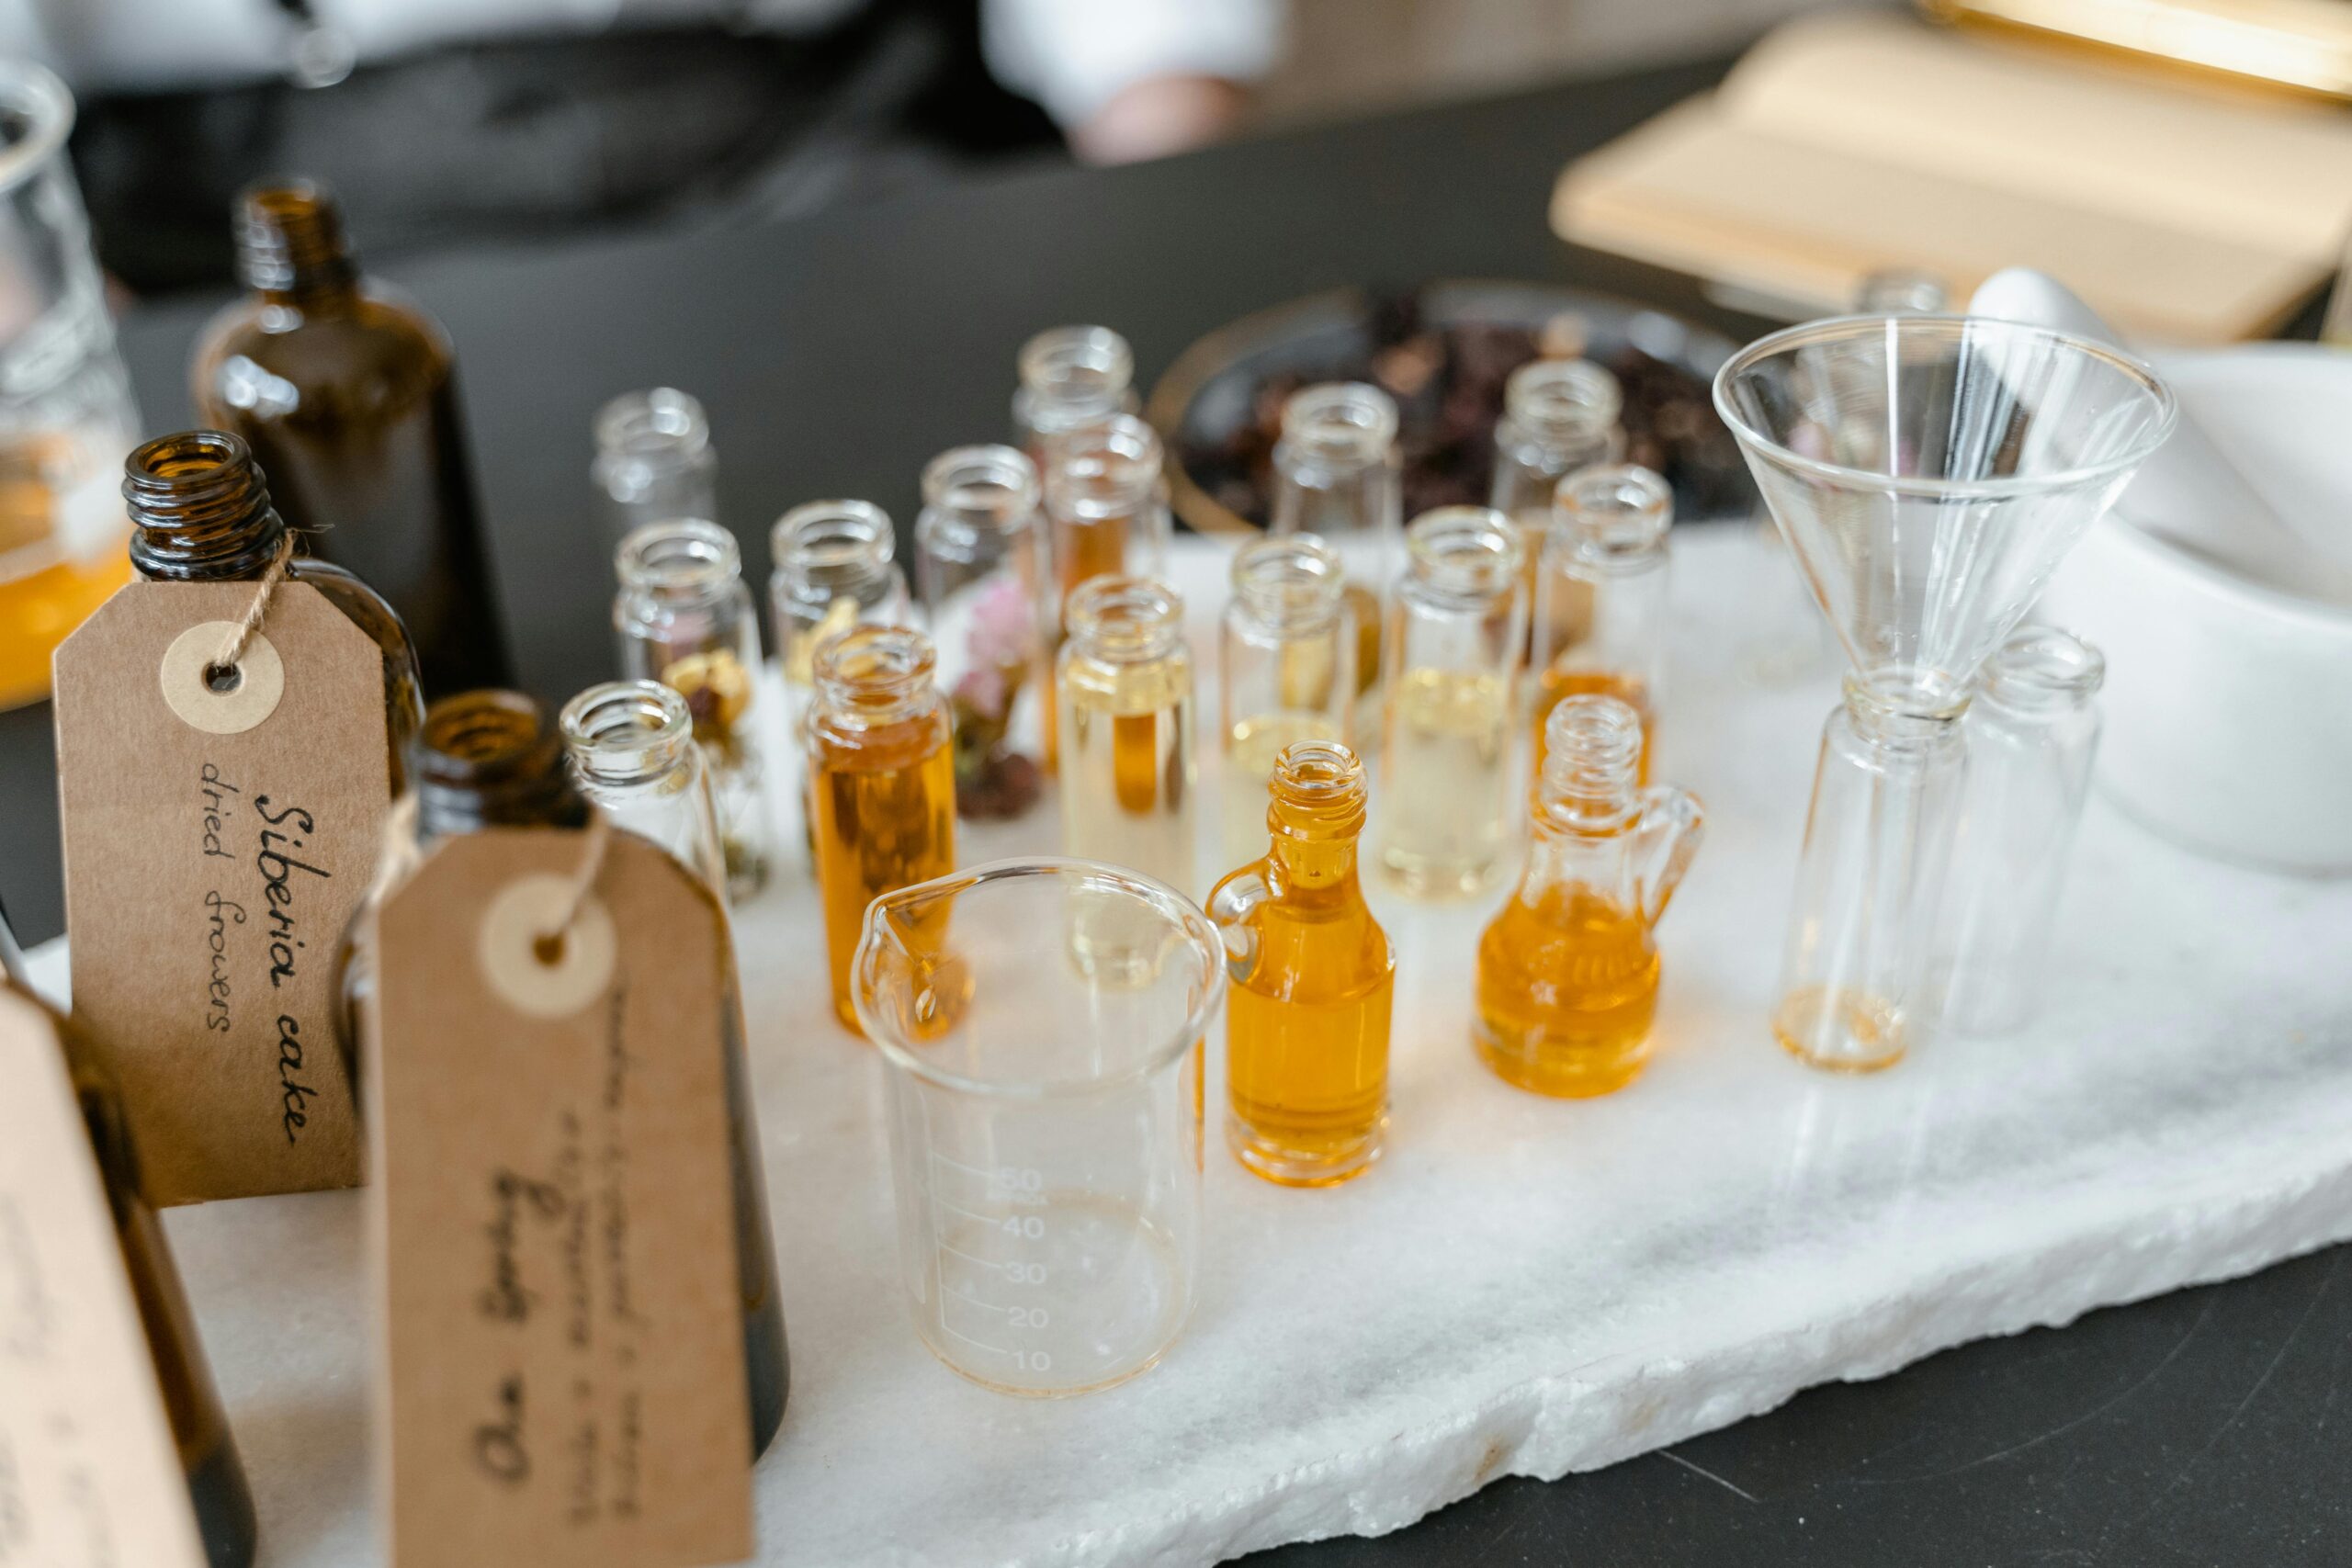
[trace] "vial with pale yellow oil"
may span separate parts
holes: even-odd
[[[1366,818],[1365,772],[1356,754],[1340,742],[1311,739],[1283,750],[1268,782],[1263,854],[1219,881],[1206,906],[1223,936],[1227,954],[1227,1142],[1241,1165],[1272,1182],[1302,1188],[1335,1185],[1364,1173],[1380,1156],[1388,1121],[1388,1069],[1395,967],[1394,947],[1364,901],[1358,870],[1358,840]]]
[[[1659,474],[1636,465],[1607,465],[1584,468],[1561,479],[1536,578],[1532,636],[1534,769],[1541,777],[1546,721],[1558,702],[1573,694],[1606,695],[1625,702],[1640,717],[1643,731],[1637,773],[1640,784],[1648,784],[1665,662],[1669,583],[1668,530],[1673,513],[1672,490]]]
[[[1409,897],[1436,900],[1471,896],[1487,885],[1502,863],[1517,819],[1512,795],[1518,723],[1513,687],[1528,615],[1520,539],[1502,513],[1484,507],[1446,507],[1422,514],[1407,532],[1407,567],[1389,611],[1378,856],[1390,882]]]
[[[1235,554],[1230,571],[1232,594],[1221,621],[1219,646],[1220,741],[1219,796],[1226,864],[1239,863],[1258,856],[1265,844],[1266,790],[1276,761],[1285,746],[1305,739],[1346,740],[1358,682],[1355,669],[1358,644],[1341,558],[1329,544],[1312,535],[1295,535],[1255,539]]]
[[[1630,1083],[1647,1061],[1661,968],[1652,931],[1691,862],[1702,837],[1702,815],[1697,799],[1680,789],[1638,784],[1644,727],[1633,707],[1611,696],[1577,694],[1552,709],[1526,868],[1520,886],[1482,935],[1477,960],[1473,1041],[1488,1067],[1513,1086],[1550,1096],[1577,1098],[1605,1094]]]

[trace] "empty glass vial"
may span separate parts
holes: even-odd
[[[1407,530],[1407,570],[1393,599],[1387,635],[1380,860],[1394,883],[1411,897],[1431,898],[1466,896],[1484,886],[1500,863],[1512,827],[1511,775],[1516,726],[1514,680],[1525,637],[1527,604],[1520,537],[1501,513],[1483,507],[1447,507],[1426,513]]]
[[[1394,946],[1365,904],[1358,873],[1358,842],[1366,817],[1366,773],[1354,752],[1338,741],[1313,739],[1283,750],[1270,776],[1265,854],[1220,881],[1207,906],[1224,938],[1230,978],[1227,999],[1227,1143],[1244,1167],[1276,1184],[1314,1187],[1337,1184],[1363,1173],[1379,1156],[1387,1122],[1389,1047],[1395,971]]]
[[[771,527],[771,600],[787,697],[788,731],[797,738],[814,687],[814,657],[820,644],[859,624],[902,625],[911,617],[911,602],[904,576],[895,562],[896,540],[891,520],[882,509],[861,500],[828,500],[807,502],[784,513]]]
[[[1521,530],[1530,586],[1532,625],[1536,639],[1544,637],[1545,630],[1536,580],[1560,482],[1585,468],[1621,460],[1624,448],[1621,389],[1615,378],[1602,367],[1582,359],[1540,359],[1521,367],[1506,382],[1504,414],[1496,426],[1497,451],[1490,502]],[[1557,597],[1550,611],[1568,623],[1549,632],[1555,647],[1574,636],[1581,619],[1579,601],[1572,595]]]
[[[817,694],[805,729],[815,866],[823,912],[834,1010],[845,1026],[857,1032],[852,969],[866,908],[876,897],[949,874],[955,867],[956,792],[949,709],[935,682],[936,655],[928,637],[902,626],[857,626],[821,645],[815,658]]]
[[[1136,400],[1133,387],[1134,364],[1130,346],[1117,332],[1101,326],[1067,326],[1043,331],[1025,342],[1017,357],[1019,385],[1012,400],[1012,419],[1017,443],[1043,467],[1048,443],[1113,415],[1136,412]]]
[[[442,326],[408,298],[363,276],[345,239],[337,204],[324,187],[306,180],[259,185],[242,195],[235,214],[236,270],[252,293],[215,315],[196,352],[192,375],[198,418],[245,441],[267,470],[288,523],[305,531],[310,548],[366,580],[395,608],[413,640],[428,689],[439,693],[510,681],[510,666],[497,610],[485,531],[478,516],[457,394],[455,353]]]
[[[1835,1071],[1868,1072],[1892,1066],[1938,1031],[1942,1010],[1934,947],[1966,762],[1958,707],[1923,712],[1905,671],[1894,668],[1876,677],[1849,672],[1841,703],[1826,722],[1801,855],[1782,983],[1771,1026],[1781,1045],[1810,1066]]]
[[[1572,694],[1597,694],[1614,697],[1633,707],[1643,724],[1638,782],[1648,784],[1659,692],[1666,659],[1672,491],[1661,476],[1642,467],[1609,465],[1585,468],[1559,481],[1554,523],[1544,536],[1533,605],[1534,763],[1541,773],[1546,720],[1556,703]]]
[[[2042,1000],[2055,916],[2101,728],[2096,696],[2105,676],[2104,658],[2095,647],[2060,627],[2030,625],[2012,634],[1989,661],[1962,728],[1969,761],[1948,897],[1951,921],[1947,1017],[1956,1032],[1973,1034],[2006,1032],[2030,1022]]]
[[[656,680],[681,694],[693,718],[694,735],[707,758],[730,898],[742,899],[756,894],[766,883],[774,843],[755,708],[761,658],[756,614],[742,577],[739,547],[729,532],[708,521],[686,519],[650,523],[627,536],[616,555],[619,588],[613,611],[622,671],[629,678]]]
[[[1058,660],[1064,852],[1137,870],[1194,897],[1195,764],[1193,666],[1183,635],[1183,601],[1171,588],[1142,577],[1096,577],[1073,592],[1067,609],[1068,638]]]
[[[256,581],[265,575],[286,536],[287,525],[275,507],[262,469],[240,437],[219,431],[195,430],[158,438],[135,448],[126,460],[122,491],[133,532],[129,552],[133,569],[143,580],[172,581]],[[285,579],[310,584],[373,640],[383,657],[390,793],[395,798],[405,790],[408,752],[424,711],[416,658],[401,619],[382,596],[345,568],[298,554],[288,558]]]
[[[1010,446],[956,447],[933,460],[922,472],[924,507],[917,521],[915,574],[922,603],[941,658],[940,682],[947,690],[955,723],[956,809],[967,819],[1008,818],[1023,815],[1042,793],[1043,707],[1051,701],[1051,668],[1045,653],[1043,603],[1049,577],[1048,545],[1036,468]]]
[[[1515,894],[1483,933],[1477,961],[1474,1043],[1489,1068],[1514,1086],[1555,1097],[1587,1097],[1608,1093],[1632,1081],[1647,1060],[1661,968],[1652,931],[1700,845],[1702,814],[1695,797],[1672,786],[1642,787],[1637,770],[1645,741],[1642,719],[1629,705],[1605,694],[1568,696],[1552,710],[1527,866]]]
[[[716,492],[717,458],[703,406],[689,394],[667,387],[624,393],[605,404],[593,425],[597,452],[591,472],[603,496],[610,539],[615,543],[643,525],[679,519],[718,520]]]
[[[1347,740],[1357,683],[1355,663],[1358,645],[1340,559],[1329,545],[1313,535],[1255,539],[1237,552],[1230,570],[1231,593],[1220,627],[1221,774],[1226,864],[1253,859],[1265,840],[1265,792],[1277,759],[1294,742],[1306,739]]]
[[[1362,382],[1311,385],[1293,394],[1284,405],[1281,435],[1273,453],[1274,488],[1270,530],[1273,535],[1313,534],[1332,546],[1344,564],[1352,621],[1359,642],[1355,667],[1362,688],[1375,686],[1381,668],[1382,602],[1396,579],[1402,554],[1401,462],[1396,445],[1398,417],[1394,400],[1378,388]]]
[[[652,681],[631,681],[593,685],[565,705],[560,719],[568,767],[579,793],[606,815],[614,828],[651,840],[695,874],[713,901],[723,930],[728,927],[726,884],[713,794],[686,702],[674,690]],[[724,1061],[736,1245],[754,1458],[764,1451],[780,1425],[788,1395],[789,1371],[786,1338],[767,1201],[767,1186],[747,1062],[740,983],[730,941],[727,945]]]

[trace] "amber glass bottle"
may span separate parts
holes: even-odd
[[[427,689],[437,693],[511,682],[482,533],[475,510],[454,385],[454,355],[442,328],[413,302],[360,276],[331,195],[307,181],[255,186],[242,197],[236,218],[237,268],[253,295],[215,317],[198,348],[193,372],[195,402],[204,421],[244,438],[270,476],[282,512],[317,556],[350,569],[386,594],[414,637]]]
[[[144,1200],[133,1146],[115,1088],[67,1021],[51,1013],[109,1208],[180,1463],[187,1480],[197,1524],[210,1568],[246,1568],[255,1555],[257,1526],[249,1486],[175,1266],[155,1213]],[[0,912],[0,990],[51,1012],[21,981],[19,953],[4,910]]]
[[[1392,943],[1367,907],[1360,885],[1357,851],[1366,812],[1365,772],[1355,753],[1337,740],[1295,741],[1280,755],[1270,782],[1270,852],[1219,882],[1207,908],[1224,933],[1231,972],[1227,1009],[1228,1143],[1243,1166],[1282,1186],[1334,1186],[1364,1172],[1379,1157],[1387,1121],[1387,1082],[1395,960]]]
[[[253,452],[234,434],[198,429],[159,438],[137,447],[126,460],[123,491],[133,533],[129,553],[135,571],[148,581],[220,582],[258,580],[266,574],[288,531]],[[286,568],[288,580],[310,584],[367,634],[381,650],[386,685],[386,721],[392,797],[403,793],[408,748],[423,719],[423,706],[415,656],[400,618],[375,589],[341,566],[296,554]]]

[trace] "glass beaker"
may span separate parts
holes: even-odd
[[[889,1064],[890,1135],[903,1280],[919,1337],[950,1369],[991,1389],[1028,1395],[1067,1395],[1109,1387],[1154,1365],[1182,1329],[1192,1305],[1202,1225],[1204,1042],[1225,998],[1225,958],[1217,933],[1199,908],[1160,882],[1093,862],[1044,858],[999,862],[882,895],[868,908],[854,969],[857,1020]],[[1080,906],[1122,906],[1121,924],[1148,940],[1148,962],[1105,972],[1039,935],[1072,930]]]
[[[127,515],[117,488],[140,424],[108,314],[85,216],[64,147],[74,118],[74,100],[56,76],[30,62],[0,59],[0,710],[39,699],[48,694],[52,649],[129,577]]]

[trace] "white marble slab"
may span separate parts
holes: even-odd
[[[831,1024],[810,897],[793,877],[741,916],[756,1078],[792,1339],[794,1388],[784,1433],[758,1471],[761,1562],[798,1565],[1199,1563],[1289,1540],[1396,1529],[1500,1475],[1580,1472],[1767,1410],[1810,1383],[1873,1377],[1937,1349],[2256,1267],[2352,1234],[2352,884],[2301,883],[2188,857],[2093,802],[2061,927],[2054,1005],[2019,1038],[1952,1046],[1870,1080],[1825,1078],[1782,1056],[1763,1030],[1815,739],[1833,695],[1827,669],[1796,690],[1755,691],[1734,679],[1735,648],[1792,592],[1744,537],[1696,531],[1677,536],[1679,637],[1659,769],[1707,799],[1710,838],[1662,931],[1666,970],[1657,1059],[1635,1087],[1604,1101],[1558,1104],[1517,1093],[1485,1074],[1464,1038],[1467,965],[1488,907],[1433,914],[1380,901],[1402,954],[1391,1154],[1368,1179],[1332,1192],[1280,1191],[1247,1177],[1212,1145],[1209,1235],[1197,1317],[1163,1366],[1122,1389],[1067,1403],[1023,1403],[963,1383],[920,1348],[899,1301],[876,1059]],[[332,1195],[183,1210],[169,1221],[258,1495],[270,1565],[345,1568],[374,1563],[356,1197]],[[1205,657],[1222,570],[1197,546],[1181,558]],[[970,835],[967,859],[1045,841],[1050,817],[1022,831]]]

